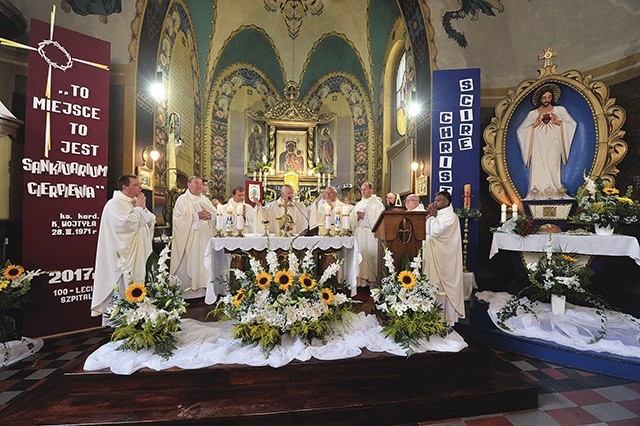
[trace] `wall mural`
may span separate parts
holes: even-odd
[[[306,97],[305,101],[313,111],[318,112],[326,97],[334,93],[341,93],[349,103],[352,114],[354,137],[354,186],[358,187],[366,180],[373,179],[376,174],[374,164],[375,155],[369,143],[370,137],[369,123],[371,122],[371,111],[369,99],[359,82],[353,75],[346,73],[336,73],[325,76]]]
[[[324,7],[323,0],[264,0],[264,5],[266,10],[282,14],[283,23],[286,27],[289,35],[291,39],[295,39],[306,23],[307,13],[317,16],[321,15]]]
[[[208,164],[210,168],[209,173],[204,173],[210,180],[210,191],[214,197],[224,197],[227,186],[228,172],[227,168],[228,154],[228,129],[229,107],[233,98],[239,89],[246,86],[252,87],[262,96],[263,102],[268,108],[276,104],[280,99],[275,84],[261,72],[251,65],[247,64],[237,64],[222,72],[220,77],[215,81],[211,90],[212,98],[209,103],[212,107],[212,111],[207,115],[209,119],[208,127],[210,142],[208,153],[210,157]]]

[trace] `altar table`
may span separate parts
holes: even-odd
[[[636,237],[624,235],[601,236],[593,234],[569,234],[565,233],[533,234],[523,237],[512,233],[494,232],[489,257],[490,259],[500,250],[505,250],[521,252],[544,252],[550,234],[552,239],[552,246],[554,251],[560,250],[565,253],[571,253],[595,256],[629,256],[640,266],[640,246]]]
[[[339,250],[344,261],[340,272],[348,283],[352,296],[356,295],[356,279],[359,269],[359,265],[362,260],[355,238],[351,237],[304,236],[296,237],[280,237],[270,236],[269,238],[256,234],[243,237],[211,238],[207,246],[205,256],[205,266],[208,272],[205,303],[212,304],[217,300],[217,295],[225,294],[226,289],[217,288],[216,281],[221,275],[229,273],[231,257],[228,252],[239,250],[247,252],[252,251],[264,251],[268,247],[272,250],[287,250],[293,245],[294,250],[317,249],[321,251]]]

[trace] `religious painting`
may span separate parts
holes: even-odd
[[[568,212],[570,203],[575,204],[574,197],[585,176],[602,179],[607,184],[612,185],[618,169],[614,166],[621,161],[627,151],[627,145],[621,138],[620,129],[624,121],[625,112],[608,97],[609,90],[605,84],[574,69],[559,75],[550,60],[553,56],[549,48],[539,57],[545,60],[545,67],[538,69],[539,75],[538,79],[522,81],[496,108],[496,115],[484,132],[485,146],[482,161],[483,169],[488,173],[489,187],[491,193],[498,203],[509,205],[516,204],[523,210],[525,205],[543,209],[545,205],[567,205],[562,211]]]
[[[138,166],[138,177],[140,181],[142,190],[153,190],[153,170],[145,166]]]
[[[269,150],[267,126],[263,121],[257,120],[247,115],[245,123],[245,150],[244,154],[245,162],[245,174],[249,175],[259,168],[264,159],[269,158]]]
[[[264,200],[263,197],[263,191],[262,182],[258,181],[247,180],[245,183],[245,195],[246,193],[245,201],[253,207],[258,203],[262,204]]]
[[[422,175],[415,178],[415,195],[420,196],[427,196],[428,194],[428,177],[424,175]]]
[[[278,130],[276,134],[276,149],[275,162],[276,172],[282,174],[293,171],[299,174],[303,174],[307,172],[307,130]]]
[[[331,122],[320,124],[316,127],[314,153],[314,162],[317,164],[322,164],[322,172],[330,174],[331,176],[336,177],[337,170],[336,121],[332,120]]]

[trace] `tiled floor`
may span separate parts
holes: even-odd
[[[475,425],[585,425],[591,424],[626,425],[640,425],[640,383],[586,372],[547,363],[506,352],[496,352],[499,356],[515,365],[530,379],[539,385],[539,409],[519,412],[502,413],[420,424]],[[42,350],[29,358],[0,370],[0,419],[3,410],[18,398],[22,393],[32,391],[45,383],[47,379],[71,364],[78,357],[94,350],[108,340],[109,333],[108,329],[99,329],[62,337],[47,339]]]

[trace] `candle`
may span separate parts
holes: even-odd
[[[335,210],[334,211],[334,221],[336,229],[341,229],[341,218],[342,212],[339,206],[336,206]]]
[[[350,228],[349,223],[350,206],[345,205],[342,211],[342,228],[347,230]]]
[[[318,191],[321,185],[321,176],[318,172],[317,177],[317,183]]]
[[[514,219],[518,217],[518,207],[516,203],[515,202],[512,206],[512,218],[514,218]]]
[[[464,187],[464,208],[468,210],[471,206],[471,185],[469,184],[465,184]]]
[[[326,205],[325,206],[325,229],[328,230],[331,228],[331,208],[329,204],[328,204]]]
[[[244,210],[242,202],[237,205],[236,212],[236,227],[239,231],[243,229],[244,227],[244,216],[243,218]]]
[[[506,221],[506,208],[507,208],[506,204],[502,204],[501,207],[501,214],[500,219],[501,223],[507,222]]]
[[[253,172],[253,181],[256,181],[257,173],[255,169]]]
[[[267,185],[267,177],[269,173],[268,169],[267,171],[264,172],[264,186],[266,189]]]

